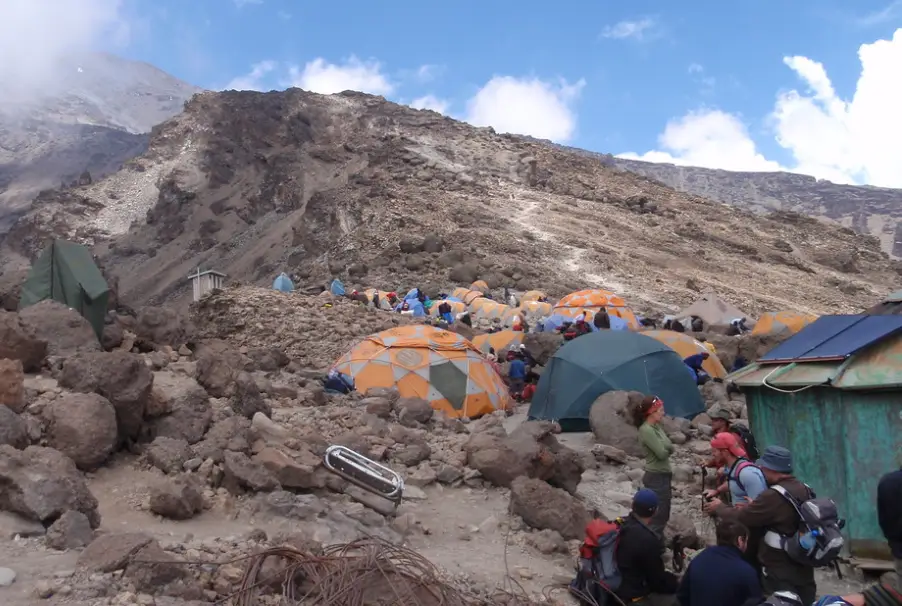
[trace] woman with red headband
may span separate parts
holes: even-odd
[[[670,517],[672,494],[672,471],[670,458],[674,450],[673,444],[659,423],[664,416],[664,402],[656,396],[646,396],[635,410],[636,415],[635,422],[638,428],[639,440],[645,454],[645,473],[643,479],[644,486],[658,495],[659,505],[649,525],[663,540],[664,530]]]

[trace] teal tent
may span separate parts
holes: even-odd
[[[588,420],[590,408],[598,396],[610,391],[636,391],[660,397],[665,402],[665,411],[669,416],[690,418],[705,411],[704,402],[694,380],[678,353],[656,340],[635,332],[604,330],[583,335],[570,341],[556,352],[542,374],[528,412],[529,418],[558,421],[564,431],[584,431],[589,429]]]
[[[82,245],[62,240],[54,240],[42,253],[33,265],[26,281],[23,286],[19,304],[19,310],[44,300],[49,299],[62,303],[75,310],[89,321],[100,340],[102,336],[109,295],[109,289],[106,281],[94,262],[91,252]]]

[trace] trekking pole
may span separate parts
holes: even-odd
[[[701,506],[703,511],[707,500],[705,494],[706,490],[707,468],[706,466],[702,465],[701,469],[702,481],[701,493],[702,499]]]

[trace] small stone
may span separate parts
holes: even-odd
[[[519,567],[516,569],[519,577],[526,580],[533,579],[534,575],[531,571],[523,567]]]
[[[4,568],[0,567],[0,587],[7,587],[13,584],[16,579],[17,575],[15,571],[9,568]]]
[[[35,585],[34,590],[34,594],[41,599],[47,599],[53,596],[56,592],[53,584],[48,581],[44,580],[39,580]]]
[[[409,500],[426,500],[428,497],[426,493],[420,488],[416,486],[410,485],[405,485],[403,493],[403,498]]]

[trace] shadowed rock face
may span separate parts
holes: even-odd
[[[61,60],[53,80],[34,90],[5,90],[0,101],[0,234],[5,233],[39,191],[100,178],[118,170],[126,160],[141,154],[146,150],[151,128],[180,111],[185,101],[200,89],[180,81],[149,65],[104,54],[84,54],[67,57]]]
[[[481,278],[493,288],[544,288],[552,297],[585,287],[603,287],[619,292],[638,309],[663,310],[684,306],[709,289],[748,312],[786,308],[818,312],[860,309],[886,293],[898,279],[897,265],[882,252],[876,238],[784,210],[766,216],[677,191],[650,179],[617,169],[598,155],[473,127],[429,111],[415,110],[356,92],[325,96],[294,89],[273,93],[238,92],[202,93],[187,103],[184,112],[153,129],[147,151],[104,179],[40,195],[32,210],[19,219],[5,242],[10,255],[33,256],[50,236],[66,237],[92,245],[106,267],[119,278],[119,296],[134,305],[186,299],[190,289],[185,277],[199,266],[224,272],[231,279],[269,286],[281,270],[293,274],[297,287],[314,292],[333,277],[341,277],[349,287],[422,288],[430,293]]]
[[[831,219],[860,233],[872,235],[880,239],[883,251],[902,258],[902,190],[885,188],[853,186],[833,183],[804,175],[789,173],[738,172],[652,163],[608,157],[607,161],[617,168],[629,171],[661,182],[680,191],[702,196],[760,213],[778,210],[791,211],[810,216]]]

